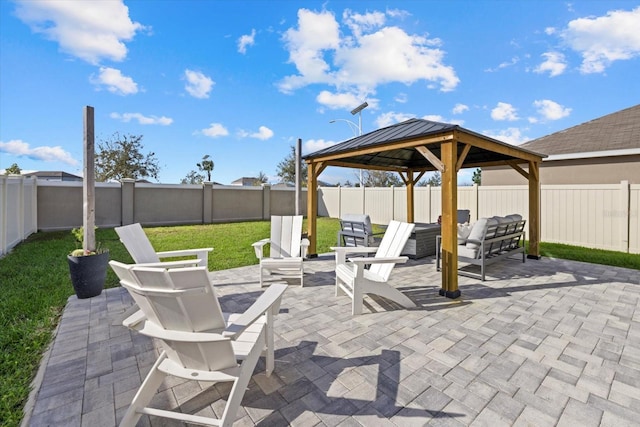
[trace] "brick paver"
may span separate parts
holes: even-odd
[[[397,266],[391,282],[419,305],[409,311],[379,298],[366,297],[364,315],[352,317],[348,296],[334,297],[333,257],[325,255],[305,262],[306,273],[304,289],[293,280],[285,295],[276,325],[276,371],[267,379],[261,359],[243,401],[236,425],[350,426],[473,425],[547,425],[574,426],[637,425],[640,415],[640,271],[552,259],[500,262],[489,267],[487,282],[460,277],[461,299],[449,300],[437,295],[440,280],[432,257]],[[27,405],[25,425],[110,426],[117,424],[158,353],[152,341],[113,322],[132,302],[124,288],[114,288],[86,301],[70,297],[48,356],[44,359],[35,396]],[[166,380],[153,401],[156,406],[201,414],[220,413],[229,385],[210,385],[173,378]],[[224,310],[241,312],[260,295],[257,265],[212,273]],[[162,420],[144,417],[140,426],[175,425]]]

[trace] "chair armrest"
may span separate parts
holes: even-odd
[[[134,265],[139,266],[154,268],[172,268],[193,267],[200,266],[200,261],[202,260],[196,259],[186,260],[168,261],[153,263],[139,263]]]
[[[175,257],[192,256],[196,256],[199,261],[198,265],[206,267],[208,263],[208,252],[212,252],[213,248],[199,248],[195,249],[189,249],[169,251],[156,252],[159,258]]]
[[[349,261],[355,264],[374,264],[395,263],[406,263],[409,257],[403,256],[399,257],[369,257],[349,258]]]
[[[376,253],[377,248],[367,247],[330,247],[335,253],[336,260],[336,264],[346,264],[346,254],[367,254]]]
[[[219,333],[205,332],[193,332],[170,330],[165,329],[158,326],[153,322],[145,321],[140,328],[136,328],[137,331],[147,336],[164,340],[195,343],[201,343],[221,341],[228,341],[230,338]]]
[[[273,284],[240,316],[231,323],[227,327],[223,333],[224,336],[233,339],[237,338],[242,332],[264,314],[268,312],[275,316],[279,310],[282,295],[289,285],[283,284]]]
[[[270,238],[266,238],[252,244],[254,248],[256,256],[259,260],[263,258],[263,248],[266,244],[270,243]]]

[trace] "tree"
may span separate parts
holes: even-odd
[[[440,172],[436,171],[429,179],[426,179],[421,181],[416,185],[421,186],[426,186],[428,185],[433,186],[441,186],[442,182],[441,180],[441,176]]]
[[[473,173],[472,180],[474,184],[481,185],[481,179],[482,181],[481,174],[482,170],[479,168],[477,168]]]
[[[210,156],[208,155],[203,156],[203,157],[201,162],[197,164],[197,168],[198,167],[200,171],[208,173],[207,174],[207,181],[210,182],[211,180],[211,172],[213,171],[214,167],[214,162],[211,160],[209,160]]]
[[[22,174],[21,173],[21,168],[16,164],[18,163],[13,163],[12,165],[5,170],[5,175],[13,174],[18,175]]]
[[[257,178],[257,185],[265,184],[268,183],[268,176],[262,171],[260,171]]]
[[[181,184],[199,184],[203,183],[204,179],[204,176],[200,174],[193,170],[191,170],[186,176],[186,177],[181,180]]]
[[[282,161],[277,165],[277,176],[281,178],[282,182],[293,184],[295,184],[295,164],[296,162],[295,147],[291,145],[291,150],[288,156]],[[300,167],[301,181],[301,186],[306,186],[307,182],[307,166],[305,162],[302,162]]]
[[[96,158],[95,169],[97,181],[120,180],[124,178],[141,179],[139,178],[151,177],[157,180],[160,169],[154,152],[143,154],[142,135],[121,135],[115,132],[110,139],[100,141]]]
[[[362,177],[364,185],[370,187],[378,187],[403,186],[403,183],[397,174],[392,172],[372,170],[366,170],[362,172]]]

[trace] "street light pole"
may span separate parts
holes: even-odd
[[[368,102],[364,102],[352,110],[350,114],[354,115],[358,114],[358,125],[349,120],[343,119],[335,119],[330,121],[331,124],[337,121],[343,121],[347,122],[352,129],[352,131],[354,127],[358,132],[357,136],[362,136],[362,117],[361,113],[363,109],[364,109],[368,106]],[[362,169],[360,167],[359,172],[359,182],[361,187],[363,187]]]

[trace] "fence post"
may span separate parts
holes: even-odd
[[[479,217],[478,213],[479,211],[479,187],[477,183],[474,183],[473,186],[472,205],[471,210],[472,208],[472,213],[469,221],[473,220],[473,222],[477,221]]]
[[[271,215],[271,186],[268,184],[263,184],[262,188],[263,194],[263,201],[262,218],[265,220],[270,219]]]
[[[615,216],[622,221],[621,227],[621,251],[629,253],[630,249],[630,222],[631,218],[630,205],[630,186],[629,181],[623,180],[620,184],[620,214]]]
[[[211,224],[213,221],[212,215],[213,205],[213,193],[212,195],[213,187],[213,183],[208,181],[203,183],[202,189],[203,193],[203,201],[202,224]]]
[[[25,179],[24,175],[19,177],[20,183],[19,182],[18,201],[18,233],[21,240],[25,240]]]
[[[134,214],[134,204],[135,180],[131,178],[123,178],[121,181],[121,199],[122,219],[121,217],[122,225],[126,225],[133,224],[135,219]]]
[[[0,176],[1,187],[0,194],[0,255],[6,254],[7,250],[7,229],[8,223],[7,216],[8,194],[7,196],[8,184],[8,176]]]

